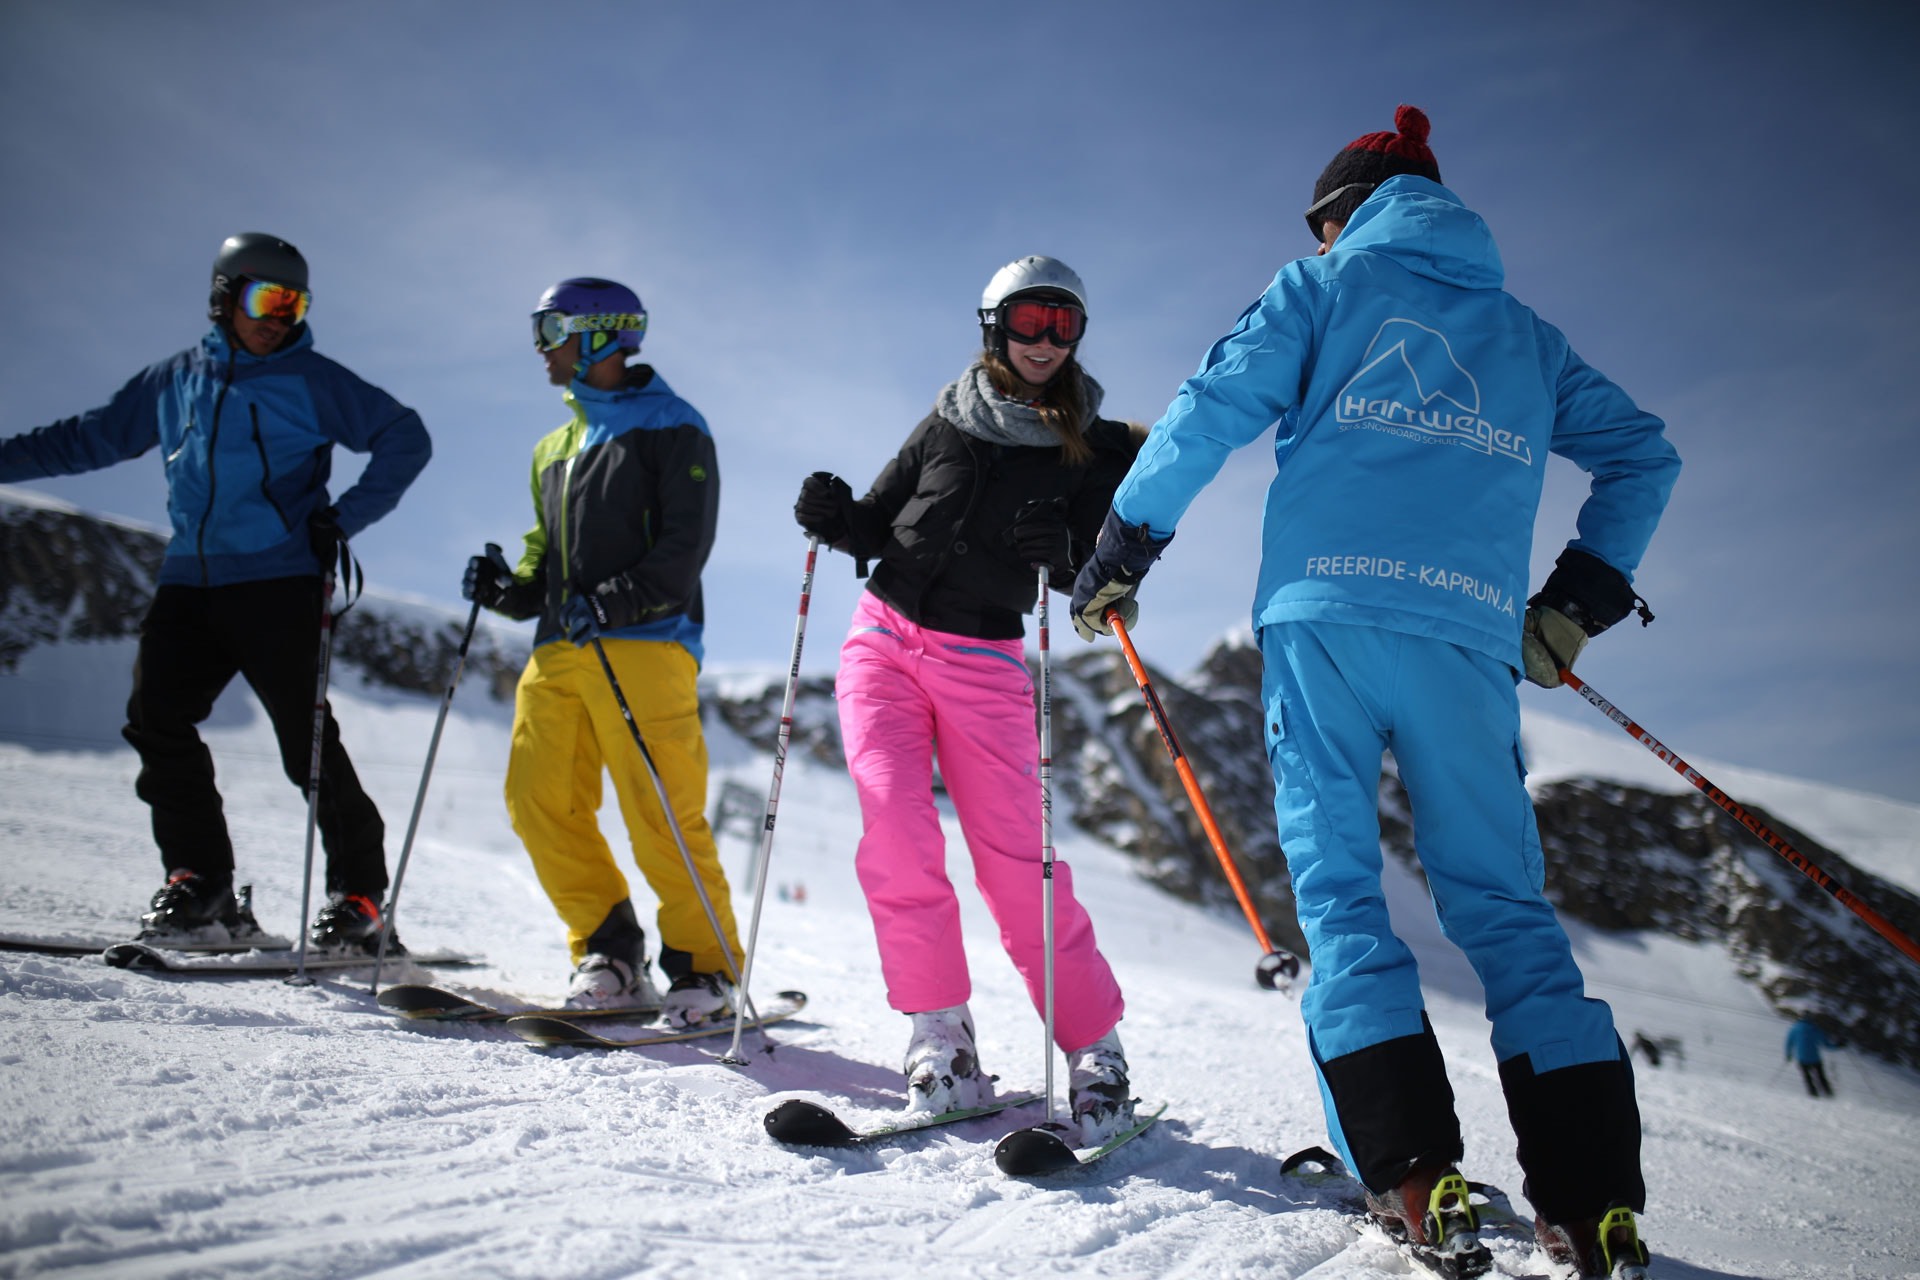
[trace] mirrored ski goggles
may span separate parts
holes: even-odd
[[[996,322],[1012,340],[1028,344],[1037,343],[1045,337],[1051,337],[1055,346],[1069,349],[1083,338],[1087,315],[1078,305],[1030,299],[1015,299],[1001,303],[995,313]]]
[[[311,296],[308,292],[291,286],[261,281],[248,280],[244,283],[239,298],[239,305],[245,315],[256,320],[272,318],[296,325],[302,322],[310,306]]]
[[[1322,224],[1325,220],[1321,212],[1330,207],[1350,193],[1373,191],[1380,184],[1372,183],[1352,183],[1337,188],[1310,206],[1305,212],[1306,221],[1312,235],[1317,242],[1322,238]]]
[[[648,320],[644,314],[616,313],[585,315],[570,315],[552,309],[532,314],[535,347],[540,352],[551,352],[564,344],[575,333],[606,331],[637,331],[644,334]]]

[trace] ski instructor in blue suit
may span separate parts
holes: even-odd
[[[97,409],[0,441],[0,482],[84,473],[160,449],[172,529],[140,638],[124,735],[142,757],[135,791],[148,805],[167,880],[153,897],[141,936],[166,944],[232,941],[253,926],[233,894],[234,853],[210,754],[196,730],[235,675],[243,675],[269,713],[287,777],[305,792],[311,772],[323,573],[342,543],[391,511],[431,456],[429,436],[418,414],[313,349],[307,262],[292,244],[252,231],[227,238],[213,264],[208,310],[213,326],[201,343],[146,368]],[[362,788],[329,711],[325,718],[316,817],[325,852],[328,899],[312,924],[311,939],[322,949],[365,948],[378,936],[380,901],[387,887],[382,816]],[[335,445],[371,455],[357,482],[331,501],[327,488]]]
[[[1264,663],[1265,744],[1277,784],[1276,813],[1314,973],[1302,1004],[1331,1136],[1386,1225],[1465,1275],[1490,1266],[1455,1166],[1465,1152],[1443,1059],[1424,1008],[1414,956],[1392,931],[1383,894],[1376,792],[1384,752],[1391,749],[1413,810],[1417,848],[1445,934],[1469,956],[1484,986],[1494,1050],[1543,1244],[1585,1275],[1631,1274],[1645,1263],[1632,1215],[1643,1208],[1639,1118],[1630,1064],[1606,1004],[1584,997],[1582,976],[1543,889],[1543,858],[1521,764],[1517,679],[1554,687],[1589,638],[1644,605],[1630,584],[1680,469],[1662,424],[1573,352],[1564,336],[1504,291],[1502,262],[1486,224],[1441,183],[1423,112],[1401,105],[1394,133],[1369,133],[1342,149],[1319,178],[1307,216],[1319,253],[1288,264],[1184,383],[1117,491],[1095,552],[1076,579],[1072,619],[1084,638],[1109,631],[1108,609],[1130,621],[1137,587],[1191,502],[1233,452],[1277,426],[1254,619]],[[1526,599],[1532,530],[1549,452],[1568,458],[1593,477],[1572,541],[1538,594]]]

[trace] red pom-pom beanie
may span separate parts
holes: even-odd
[[[1429,118],[1418,108],[1404,103],[1396,108],[1394,119],[1397,132],[1366,133],[1343,148],[1324,169],[1315,185],[1308,220],[1315,233],[1319,234],[1318,221],[1330,217],[1343,222],[1374,187],[1397,175],[1411,174],[1442,182],[1436,159],[1427,144],[1430,128]],[[1329,202],[1326,208],[1320,207],[1335,193],[1351,187],[1366,187],[1349,193],[1357,199]]]

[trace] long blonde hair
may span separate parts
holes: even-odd
[[[1092,461],[1093,453],[1084,431],[1091,418],[1083,373],[1074,354],[1069,352],[1067,364],[1042,387],[1040,397],[1029,402],[1037,411],[1041,422],[1051,429],[1060,442],[1062,461],[1068,465],[1082,466]],[[983,351],[981,358],[994,390],[1004,397],[1023,400],[1030,385],[1017,375],[1005,357],[990,350]]]

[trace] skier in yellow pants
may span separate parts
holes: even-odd
[[[712,544],[718,506],[718,474],[712,440],[702,415],[672,392],[650,366],[620,358],[637,349],[647,318],[633,292],[611,281],[575,277],[549,289],[534,316],[536,346],[574,416],[535,448],[532,482],[537,521],[510,573],[480,556],[468,562],[465,596],[512,618],[538,617],[534,651],[519,683],[505,792],[509,816],[567,930],[574,970],[566,1005],[573,1008],[662,1009],[664,1020],[683,1026],[731,1015],[739,943],[727,884],[705,816],[707,756],[695,687],[704,629],[699,576]],[[610,773],[639,868],[659,901],[660,966],[671,984],[663,999],[649,979],[646,943],[623,874],[596,822],[605,773]],[[623,716],[602,655],[626,698],[646,754]],[[676,841],[647,762],[670,800],[680,839]]]

